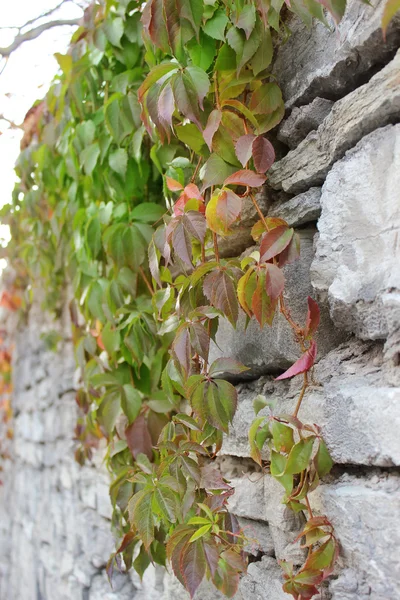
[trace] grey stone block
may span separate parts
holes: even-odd
[[[262,329],[253,317],[245,331],[245,314],[243,312],[235,330],[226,320],[222,320],[216,338],[217,345],[213,344],[210,353],[210,361],[220,356],[230,356],[236,358],[251,369],[243,375],[253,378],[257,375],[287,369],[299,356],[299,348],[294,338],[292,330],[283,316],[277,312],[272,327],[266,326]],[[305,323],[307,311],[307,295],[314,296],[310,281],[309,269],[314,255],[313,246],[314,229],[299,230],[301,241],[301,255],[299,260],[283,268],[286,281],[285,294],[286,303],[294,319],[300,323]],[[317,339],[319,350],[319,356],[323,356],[343,339],[342,335],[334,326],[329,317],[327,307],[321,306],[321,323]]]
[[[330,113],[316,132],[311,132],[307,137],[296,149],[289,152],[284,158],[273,165],[269,172],[269,183],[273,188],[282,189],[289,193],[299,193],[307,190],[310,186],[319,185],[323,182],[331,166],[338,160],[364,136],[378,128],[400,120],[400,82],[398,75],[400,68],[400,51],[398,51],[394,59],[367,83],[336,102]]]
[[[398,550],[400,542],[400,532],[397,526],[397,516],[400,510],[400,477],[398,473],[387,473],[377,470],[376,473],[360,473],[356,475],[345,474],[337,481],[319,487],[310,497],[312,507],[328,517],[332,523],[340,543],[341,558],[344,564],[356,574],[352,582],[352,586],[345,597],[351,600],[363,598],[365,590],[369,588],[369,597],[375,600],[399,600],[400,556]],[[343,596],[335,592],[333,598],[342,600]],[[347,584],[351,581],[347,572]],[[338,582],[335,589],[340,590]]]
[[[382,345],[367,344],[354,340],[331,352],[316,365],[315,378],[320,385],[310,387],[306,394],[298,417],[305,423],[316,423],[322,427],[322,433],[334,462],[342,464],[372,465],[386,467],[400,466],[400,445],[398,439],[398,432],[400,428],[400,386],[393,378],[398,369],[383,361]],[[276,382],[270,377],[264,377],[259,380],[238,386],[238,409],[228,435],[224,440],[222,452],[227,455],[249,457],[248,430],[254,418],[253,399],[260,393],[265,395],[268,399],[277,401],[274,414],[292,413],[300,390],[301,382],[297,377],[291,382]],[[259,415],[268,414],[267,408]],[[266,449],[264,457],[269,458]]]
[[[268,210],[267,217],[279,217],[285,220],[292,227],[296,227],[317,221],[321,213],[321,205],[320,201],[321,195],[321,188],[317,187],[313,187],[305,192],[285,201],[274,202]]]
[[[323,187],[321,199],[322,213],[318,225],[320,234],[316,244],[316,254],[311,270],[312,284],[321,296],[328,296],[332,320],[341,328],[352,332],[364,339],[384,339],[392,335],[391,344],[399,343],[400,337],[400,248],[399,244],[400,212],[399,192],[400,186],[400,124],[379,129],[367,136],[339,162],[332,168]]]
[[[310,132],[316,130],[331,111],[334,102],[325,98],[316,97],[309,105],[298,107],[294,107],[288,118],[283,121],[279,128],[277,136],[278,140],[287,145],[290,149],[294,149]]]
[[[292,17],[287,23],[292,33],[287,42],[278,48],[272,70],[278,78],[287,107],[309,103],[318,96],[335,100],[348,93],[364,82],[370,72],[388,61],[400,45],[400,19],[396,18],[389,29],[386,44],[382,40],[381,19],[386,0],[380,0],[371,7],[356,0],[350,0],[343,18],[336,31],[316,21],[310,29],[296,17]]]

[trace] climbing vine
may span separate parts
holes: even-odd
[[[246,570],[245,535],[227,504],[234,491],[214,463],[236,411],[237,391],[223,376],[241,374],[247,367],[230,358],[210,359],[210,348],[223,317],[235,327],[240,320],[256,319],[261,327],[271,324],[279,312],[291,326],[302,356],[279,379],[301,375],[304,384],[292,414],[259,416],[269,403],[263,396],[255,399],[256,417],[248,433],[252,458],[283,485],[287,507],[308,517],[300,536],[309,554],[300,571],[282,560],[285,591],[296,599],[313,598],[318,585],[331,574],[339,548],[328,517],[313,515],[308,496],[333,465],[317,425],[303,424],[298,415],[316,356],[315,334],[319,321],[319,307],[312,298],[304,299],[305,326],[294,323],[284,298],[284,266],[299,257],[299,236],[281,219],[263,217],[256,195],[276,157],[269,134],[285,115],[281,91],[271,71],[274,38],[288,36],[284,13],[289,9],[311,25],[313,16],[325,22],[325,6],[338,23],[344,11],[345,2],[241,0],[147,0],[109,0],[89,6],[66,55],[56,55],[61,70],[45,99],[31,110],[16,171],[19,177],[11,205],[2,210],[2,217],[11,226],[12,240],[6,252],[21,284],[24,307],[30,305],[35,280],[46,289],[45,307],[57,312],[64,290],[71,288],[70,308],[76,357],[82,380],[76,399],[81,413],[76,428],[76,459],[83,464],[102,438],[107,440],[107,464],[112,475],[113,530],[120,541],[107,566],[111,580],[113,568],[134,569],[142,576],[149,563],[171,564],[174,572],[193,597],[204,576],[229,598],[236,593],[240,574]],[[242,259],[222,257],[220,239],[234,234],[244,202],[252,202],[260,218],[251,231],[260,248]],[[261,457],[265,443],[270,452]]]

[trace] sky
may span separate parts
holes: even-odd
[[[65,53],[74,28],[69,26],[65,26],[52,29],[43,33],[39,38],[25,43],[12,54],[3,71],[3,61],[0,57],[0,114],[20,126],[25,115],[36,99],[41,98],[46,94],[52,79],[57,71],[58,65],[53,55],[57,52]],[[16,32],[12,27],[21,26],[31,19],[58,5],[61,0],[14,0],[8,1],[2,0],[0,10],[0,47],[7,47],[12,41]],[[11,201],[11,195],[16,179],[14,168],[19,152],[19,145],[22,134],[21,129],[10,129],[6,121],[0,118],[0,207]],[[51,18],[73,18],[82,16],[82,9],[71,0],[67,0]],[[9,237],[8,227],[0,223],[0,244],[5,245]],[[0,262],[0,274],[6,264],[3,258]]]

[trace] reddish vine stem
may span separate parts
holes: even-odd
[[[302,375],[304,375],[304,379],[302,388],[293,414],[294,417],[297,417],[303,398],[306,390],[308,386],[308,379],[307,372],[306,372]]]
[[[218,246],[217,235],[214,231],[212,234],[213,239],[214,251],[217,264],[218,263],[220,262],[219,250]]]
[[[151,284],[148,279],[142,268],[143,267],[139,267],[139,271],[142,278],[152,297],[154,295],[154,291]]]

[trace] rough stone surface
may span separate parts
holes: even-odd
[[[303,422],[319,424],[332,457],[337,464],[373,465],[385,467],[400,466],[400,446],[398,438],[400,423],[400,372],[390,362],[384,361],[382,345],[364,343],[353,339],[326,355],[315,367],[315,378],[318,385],[311,386],[303,401],[299,417]],[[269,401],[276,400],[274,414],[287,414],[293,412],[300,389],[301,383],[295,379],[291,382],[275,382],[273,378],[267,376],[253,382],[238,384],[238,408],[229,435],[225,438],[222,450],[223,454],[244,457],[250,456],[247,433],[254,418],[253,399],[259,394],[265,395]],[[269,414],[268,408],[259,414]]]
[[[299,193],[314,185],[320,185],[323,181],[333,163],[342,157],[346,151],[351,148],[364,136],[380,127],[400,120],[400,80],[398,75],[400,70],[400,51],[398,51],[394,59],[367,83],[336,102],[330,113],[315,133],[311,132],[307,137],[296,149],[289,152],[287,156],[273,165],[269,172],[269,183],[273,188],[282,189],[289,193]]]
[[[305,192],[285,201],[274,202],[270,207],[267,213],[268,217],[280,217],[287,221],[290,226],[295,227],[317,221],[321,213],[321,206],[320,202],[321,194],[321,188],[313,187]]]
[[[320,233],[316,246],[316,254],[312,269],[312,281],[315,288],[321,294],[328,296],[332,318],[339,327],[355,333],[365,339],[385,339],[391,335],[391,345],[400,340],[400,304],[399,300],[400,284],[400,243],[399,239],[400,219],[399,191],[400,187],[400,124],[377,130],[365,138],[339,162],[331,170],[323,187],[321,199],[322,213],[318,226]]]
[[[232,356],[243,363],[251,369],[246,373],[249,378],[254,376],[286,369],[298,358],[299,354],[298,346],[294,339],[291,328],[281,314],[276,314],[272,327],[265,327],[262,331],[257,321],[253,318],[245,331],[245,318],[243,313],[235,329],[226,321],[222,321],[216,338],[217,345],[212,346],[210,354],[210,361],[220,356]],[[313,245],[314,229],[310,228],[299,231],[301,242],[301,256],[299,260],[283,268],[286,280],[285,297],[294,319],[301,323],[305,321],[307,311],[306,300],[309,295],[313,295],[309,274],[310,265],[313,258]],[[321,305],[322,318],[318,340],[320,356],[325,354],[343,339],[342,334],[335,328],[328,315],[328,310]]]
[[[393,21],[385,44],[382,39],[381,21],[385,0],[380,0],[371,7],[356,0],[350,0],[343,18],[336,31],[315,22],[311,29],[294,17],[287,23],[292,33],[288,41],[278,49],[273,69],[278,78],[287,107],[309,103],[318,96],[335,100],[348,93],[363,83],[371,72],[379,68],[388,61],[400,45],[400,18]]]
[[[294,149],[310,132],[316,130],[321,124],[330,112],[334,103],[332,100],[317,97],[308,105],[300,107],[294,107],[289,117],[283,121],[279,128],[277,136],[279,141],[287,145],[290,149]]]

